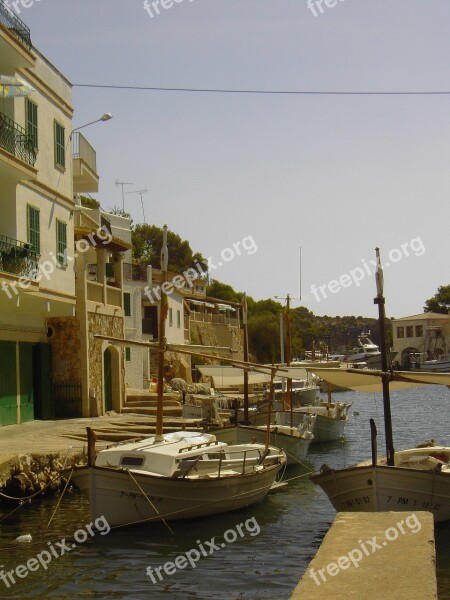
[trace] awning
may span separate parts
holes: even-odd
[[[196,365],[196,368],[205,376],[212,377],[216,387],[224,387],[240,385],[244,385],[244,369],[232,366],[202,365]],[[306,379],[308,375],[306,369],[297,367],[281,367],[276,373],[276,378]],[[249,384],[266,383],[270,383],[270,368],[266,366],[262,365],[257,372],[249,371]]]
[[[337,386],[361,392],[382,392],[382,371],[355,369],[342,369],[308,368],[307,370],[313,373],[325,381]],[[450,385],[450,374],[442,373],[422,373],[408,371],[410,372],[392,372],[389,384],[390,390],[408,389],[425,385],[433,384],[444,385]]]

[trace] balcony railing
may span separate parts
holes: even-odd
[[[15,15],[11,9],[5,4],[3,0],[0,0],[0,23],[5,27],[30,50],[32,47],[30,29],[23,23],[19,17]]]
[[[35,279],[37,275],[37,269],[38,265],[37,254],[31,250],[30,245],[6,236],[0,235],[0,271],[3,272],[31,279]]]
[[[138,265],[130,263],[123,263],[123,274],[124,280],[131,281],[147,281],[147,267],[144,265]]]
[[[73,159],[82,159],[95,174],[97,172],[96,161],[96,152],[83,135],[79,132],[75,132],[72,137],[73,153]]]
[[[0,147],[4,148],[6,151],[33,167],[36,161],[37,154],[37,150],[34,146],[32,138],[27,134],[26,130],[17,124],[11,119],[4,114],[0,112]]]

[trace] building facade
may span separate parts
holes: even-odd
[[[415,355],[415,360],[419,359],[419,362],[437,357],[448,352],[450,348],[450,314],[433,313],[429,312],[413,316],[392,320],[393,332],[393,348],[397,353],[395,360],[401,365],[405,367],[410,367],[410,354]]]
[[[73,112],[71,86],[64,76],[32,46],[30,30],[0,1],[0,74],[18,79],[28,87],[28,96],[7,97],[7,90],[0,94],[0,187],[2,195],[0,216],[0,425],[19,423],[39,418],[54,418],[56,411],[53,386],[53,371],[55,359],[48,335],[48,320],[54,317],[72,317],[75,313],[75,288],[74,265],[66,259],[74,253],[74,205],[72,189],[72,160],[69,146]]]

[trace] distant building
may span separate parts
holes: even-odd
[[[395,360],[404,366],[409,366],[410,354],[419,355],[420,361],[430,359],[449,352],[450,346],[450,313],[446,315],[445,314],[428,312],[422,314],[396,319],[392,321],[393,331],[393,349],[398,353]]]

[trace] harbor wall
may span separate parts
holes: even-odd
[[[436,564],[433,517],[430,512],[387,512],[383,513],[349,512],[338,513],[319,549],[292,595],[290,600],[303,600],[310,597],[316,600],[347,600],[351,598],[369,600],[379,600],[380,598],[418,600],[437,600]]]

